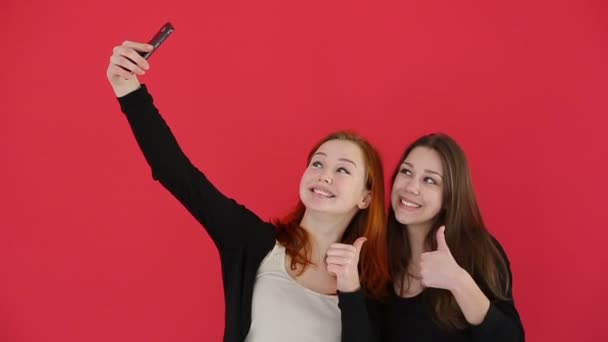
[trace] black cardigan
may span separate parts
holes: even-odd
[[[489,310],[481,323],[476,326],[468,326],[465,330],[449,331],[438,326],[432,317],[431,308],[427,301],[427,291],[437,289],[429,289],[412,298],[400,298],[391,290],[391,297],[387,304],[382,306],[382,310],[371,310],[371,303],[369,304],[370,310],[380,323],[379,330],[385,342],[418,341],[457,342],[521,342],[525,341],[524,329],[512,297],[512,275],[508,258],[502,247],[497,240],[492,239],[506,263],[506,274],[499,274],[502,281],[508,275],[509,285],[506,300],[499,300],[493,297],[481,280],[475,281],[490,300]]]
[[[171,131],[155,106],[146,86],[142,84],[140,88],[118,99],[122,111],[126,116],[139,146],[151,168],[153,179],[159,181],[192,215],[206,230],[218,249],[221,261],[225,302],[225,321],[224,342],[242,342],[250,330],[253,287],[258,268],[262,260],[272,249],[275,243],[276,227],[260,218],[245,207],[225,196],[191,163],[179,146]],[[339,293],[339,304],[342,314],[342,341],[369,341],[374,339],[368,319],[365,298],[361,290],[353,293]]]

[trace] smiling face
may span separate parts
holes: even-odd
[[[393,183],[391,194],[391,202],[397,221],[410,227],[420,227],[425,229],[429,229],[434,219],[441,211],[443,204],[443,190],[444,182],[443,167],[440,156],[435,150],[421,146],[417,146],[407,156],[401,165]]]
[[[300,182],[300,197],[305,207],[309,210],[325,213],[351,215],[360,209],[364,209],[369,205],[370,191],[366,188],[367,168],[361,148],[353,141],[333,139],[323,143],[313,154]]]

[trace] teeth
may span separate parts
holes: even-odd
[[[402,198],[401,203],[404,205],[408,207],[415,208],[419,208],[422,207],[418,204],[407,201],[403,199]]]
[[[330,193],[319,189],[314,188],[313,191],[315,193],[321,195],[325,197],[333,197],[333,194]]]

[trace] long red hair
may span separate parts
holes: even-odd
[[[351,244],[359,237],[363,236],[368,239],[362,248],[359,262],[360,278],[363,287],[369,296],[379,299],[386,297],[387,293],[386,285],[390,280],[387,256],[385,197],[384,188],[384,176],[381,158],[375,148],[366,140],[353,132],[339,131],[328,135],[319,141],[311,150],[306,161],[310,163],[311,158],[321,145],[328,141],[335,140],[344,140],[353,142],[359,147],[363,154],[367,172],[366,177],[366,188],[371,192],[371,200],[368,207],[357,212],[346,229],[340,242]],[[286,247],[286,252],[291,258],[291,270],[299,269],[300,275],[311,262],[311,246],[308,234],[300,225],[306,209],[300,200],[293,210],[283,218],[275,222],[278,229],[277,240]]]

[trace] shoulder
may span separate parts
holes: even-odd
[[[496,249],[497,253],[497,257],[498,257],[504,261],[505,265],[505,266],[509,267],[509,260],[506,252],[505,249],[495,236],[490,233],[488,233],[488,235],[493,246]]]

